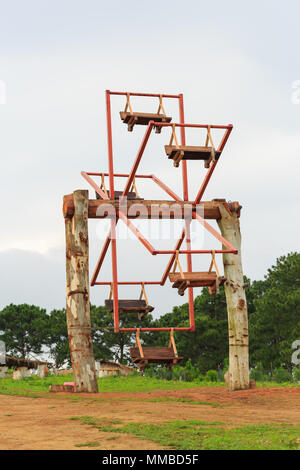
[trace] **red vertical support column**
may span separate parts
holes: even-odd
[[[189,304],[189,317],[191,330],[194,331],[195,329],[194,311],[194,307],[193,288],[188,288]],[[182,170],[183,192],[183,197],[185,201],[188,201],[188,183],[187,168],[187,164],[186,160],[182,160]],[[186,236],[186,241],[187,249],[189,250],[191,249],[190,230],[190,224],[192,219],[187,219],[189,220],[185,220]],[[183,94],[179,94],[179,105],[180,123],[184,125],[184,113]],[[187,271],[192,273],[192,261],[191,254],[187,253]],[[180,126],[181,136],[181,144],[185,146],[185,128]]]
[[[112,218],[111,225],[111,239],[112,261],[113,294],[114,320],[115,332],[119,332],[119,321],[118,298],[118,286],[117,263],[116,234],[116,220]],[[110,96],[110,91],[106,89],[106,99],[107,121],[108,150],[109,181],[110,189],[110,199],[114,200],[114,175],[113,160],[112,137],[111,115]]]
[[[187,168],[187,164],[186,160],[181,160],[182,166],[182,170],[183,190],[183,199],[188,202],[188,187]],[[183,94],[179,94],[179,107],[180,123],[184,125],[184,109],[183,98]],[[182,125],[182,127],[180,127],[181,137],[181,145],[185,146],[185,129]]]
[[[107,122],[107,126],[108,148],[108,159],[109,175],[110,195],[110,199],[114,199],[114,176],[113,159],[112,138],[111,112],[110,97],[110,91],[106,89],[106,100]]]

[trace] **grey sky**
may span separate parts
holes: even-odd
[[[184,92],[186,122],[233,124],[234,129],[204,199],[219,197],[239,201],[243,206],[241,222],[243,238],[243,271],[252,278],[261,278],[278,256],[299,248],[298,194],[300,142],[299,136],[300,106],[292,103],[292,83],[299,79],[299,2],[255,1],[250,2],[154,1],[109,2],[93,1],[0,1],[0,79],[7,84],[7,103],[0,106],[0,132],[2,224],[0,237],[1,293],[0,308],[11,302],[35,303],[50,309],[64,306],[65,279],[64,264],[64,225],[61,210],[62,195],[88,186],[79,174],[81,170],[107,170],[104,89],[173,93]],[[159,279],[168,258],[153,257],[134,241],[119,243],[120,275],[124,280]],[[115,171],[127,171],[137,151],[144,129],[139,127],[129,134],[117,115],[124,106],[124,99],[115,97],[112,105]],[[165,157],[163,147],[170,135],[162,134],[151,137],[140,171],[155,173],[179,192],[180,174]],[[158,315],[185,301],[170,288],[152,287],[149,295]],[[90,223],[91,271],[102,243],[97,238],[97,222]],[[202,165],[190,164],[191,181],[190,196],[195,194],[203,173]],[[163,193],[146,185],[139,188],[144,197],[161,198]],[[101,288],[91,288],[91,300],[101,304],[107,293]],[[135,100],[136,109],[156,109],[157,102]],[[165,110],[176,118],[177,112],[172,102],[165,101]],[[108,259],[102,274],[109,280],[110,270]],[[193,265],[203,268],[208,261],[198,258]],[[165,242],[154,240],[154,246],[166,246]],[[194,131],[187,135],[195,142],[197,135]],[[212,246],[211,238],[205,237],[206,246]],[[135,294],[131,288],[123,296]]]

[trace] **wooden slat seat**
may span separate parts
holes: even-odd
[[[202,160],[206,162],[210,161],[212,157],[212,147],[202,146],[185,146],[165,145],[165,152],[169,159],[173,159],[175,166],[179,166],[179,162],[177,165],[177,160],[192,160]],[[221,152],[215,150],[215,158],[217,161],[220,156]]]
[[[142,349],[144,357],[141,356],[140,351],[138,347],[130,348],[130,357],[134,363],[139,363],[140,366],[145,365],[149,363],[161,363],[166,364],[173,365],[182,360],[184,358],[176,356],[172,347],[143,347]]]
[[[216,273],[212,271],[210,272],[194,272],[190,273],[186,272],[183,273],[183,278],[180,272],[170,273],[169,276],[169,280],[173,283],[172,287],[178,289],[179,295],[184,295],[184,291],[189,287],[208,287],[211,294],[215,293],[217,286],[217,279],[219,286],[223,284],[226,279],[223,277],[218,277]]]
[[[143,198],[137,196],[135,192],[131,191],[133,192],[128,192],[127,197],[128,200],[143,200]],[[122,191],[114,191],[114,200],[116,200],[120,198],[122,194]],[[95,191],[96,197],[96,199],[102,199],[100,195],[96,192]],[[110,200],[110,191],[108,190],[107,192]]]
[[[125,300],[118,300],[119,314],[123,314],[127,313],[132,314],[138,314],[139,321],[146,315],[155,309],[151,305],[147,305],[144,299],[140,300],[136,299],[131,300],[127,299]],[[108,310],[113,313],[114,309],[113,308],[113,300],[105,299],[105,305]]]
[[[129,112],[121,111],[120,114],[121,119],[124,123],[128,125],[128,131],[132,132],[134,125],[147,125],[151,121],[160,122],[164,122],[168,123],[171,122],[172,118],[163,114],[144,113],[136,112],[131,113]],[[157,125],[156,129],[156,133],[161,133],[161,127]]]
[[[184,358],[178,356],[177,350],[174,337],[174,330],[173,326],[170,330],[170,341],[168,347],[143,347],[140,340],[140,331],[139,327],[136,331],[136,342],[134,347],[130,348],[130,356],[133,362],[137,364],[141,372],[143,369],[148,363],[166,364],[169,369],[178,362]]]

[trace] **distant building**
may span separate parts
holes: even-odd
[[[116,376],[120,375],[122,376],[126,376],[132,373],[133,373],[134,369],[131,367],[111,361],[103,359],[104,360],[96,361],[96,365],[97,375],[99,377]]]
[[[51,364],[46,362],[47,361],[32,360],[18,357],[6,356],[5,357],[4,365],[10,368],[14,368],[23,367],[30,369],[37,369],[39,365],[45,365],[51,367]]]

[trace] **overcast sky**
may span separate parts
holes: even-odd
[[[2,203],[0,258],[1,293],[0,308],[10,303],[34,303],[49,309],[63,307],[65,303],[64,221],[62,215],[62,197],[76,189],[89,189],[80,174],[80,170],[107,171],[107,149],[104,93],[106,89],[128,91],[184,94],[186,123],[233,124],[234,129],[203,199],[222,198],[239,201],[242,206],[241,224],[244,273],[253,279],[261,279],[278,256],[299,249],[299,213],[298,209],[300,140],[299,136],[300,108],[297,82],[300,78],[299,62],[299,1],[257,1],[151,1],[35,0],[6,2],[0,0],[0,92],[6,84],[6,103],[0,105],[1,205]],[[159,280],[168,257],[152,257],[137,241],[123,241],[118,246],[118,258],[120,262],[120,280]],[[112,101],[115,172],[126,172],[131,166],[145,129],[138,126],[129,134],[119,118],[119,111],[124,108],[124,98],[114,97]],[[152,134],[139,171],[145,173],[154,173],[180,194],[181,174],[165,156],[163,146],[170,139],[166,130],[160,135]],[[149,288],[148,297],[158,316],[188,299],[180,297],[169,286]],[[102,243],[100,222],[90,221],[90,269],[92,273]],[[203,165],[198,162],[190,165],[190,199],[194,197],[204,174]],[[139,191],[144,198],[162,199],[164,194],[153,186],[139,183]],[[158,101],[136,99],[132,101],[137,110],[156,110]],[[100,286],[91,289],[91,301],[102,305],[108,293]],[[156,248],[173,248],[175,237],[170,240],[151,240]],[[178,121],[177,110],[171,100],[165,100],[165,111]],[[205,271],[209,258],[194,258],[194,267]],[[138,295],[136,288],[119,290],[121,299]],[[110,280],[110,266],[107,258],[99,279]],[[210,237],[198,234],[204,246],[219,247]],[[199,131],[189,131],[186,141],[198,143]]]

